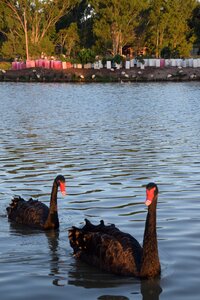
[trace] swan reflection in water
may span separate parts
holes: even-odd
[[[153,279],[149,279],[151,280],[142,280],[141,283],[141,291],[142,299],[145,300],[159,300],[159,295],[161,294],[162,290],[159,283],[159,280]],[[125,296],[107,295],[103,295],[99,297],[98,296],[98,300],[129,300],[129,298]]]
[[[98,300],[129,300],[129,298],[124,296],[120,296],[110,295],[105,295],[98,297]]]
[[[11,222],[10,223],[10,229],[11,235],[24,236],[32,237],[35,236],[42,237],[42,239],[45,235],[48,243],[49,251],[50,259],[49,257],[50,268],[49,275],[52,276],[59,274],[59,257],[58,253],[59,241],[59,230],[52,230],[46,231],[34,229],[18,224]]]
[[[137,295],[141,294],[143,300],[159,300],[159,295],[162,293],[162,289],[160,285],[160,278],[148,279],[142,279],[142,280],[130,277],[126,277],[114,275],[107,273],[102,272],[97,269],[93,267],[89,266],[83,262],[79,261],[75,261],[73,265],[71,265],[71,269],[68,273],[68,283],[65,282],[65,284],[72,285],[79,287],[83,287],[89,289],[94,289],[117,288],[121,286],[127,290],[127,285],[131,295],[137,294]],[[101,300],[123,300],[130,299],[126,296],[122,295],[113,295],[103,294],[96,299]],[[59,280],[57,280],[57,284],[61,286],[61,281],[59,284]],[[133,286],[133,291],[131,291]]]

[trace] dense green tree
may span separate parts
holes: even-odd
[[[83,50],[82,48],[78,54],[78,57],[80,61],[82,64],[93,63],[95,60],[95,54],[91,49],[87,49],[83,48]]]
[[[89,2],[92,6],[94,10],[95,20],[94,28],[94,32],[96,36],[101,42],[101,44],[105,44],[107,47],[111,46],[110,52],[114,55],[118,54],[122,54],[122,47],[128,44],[133,44],[135,37],[135,29],[138,24],[139,20],[139,13],[144,7],[148,2],[144,0],[128,0],[130,1],[122,0],[90,0]]]
[[[196,4],[196,0],[184,0],[186,1],[178,0],[149,0],[149,6],[148,10],[149,12],[148,21],[146,29],[146,42],[148,46],[150,53],[155,55],[156,57],[160,57],[164,49],[168,49],[169,55],[173,55],[184,56],[188,55],[192,47],[192,43],[194,39],[190,29],[188,21],[191,18],[192,12]]]
[[[67,14],[79,0],[9,0],[0,0],[3,6],[4,16],[4,23],[6,23],[7,30],[4,30],[4,34],[6,35],[7,39],[7,45],[5,45],[6,53],[8,54],[9,45],[13,44],[12,50],[14,54],[19,53],[18,46],[19,42],[24,50],[26,47],[26,54],[27,58],[35,54],[39,54],[41,51],[46,52],[52,51],[53,47],[52,38],[56,22],[65,14]],[[15,40],[13,40],[13,36],[15,36]]]
[[[191,29],[195,36],[195,42],[197,47],[199,48],[198,53],[200,56],[200,5],[198,2],[198,4],[194,9],[192,13],[192,18],[190,20],[189,24]]]
[[[62,29],[67,29],[70,25],[72,23],[76,23],[77,25],[79,37],[79,48],[90,48],[92,47],[94,43],[93,28],[93,19],[91,10],[92,10],[91,6],[88,4],[88,0],[83,0],[78,2],[74,8],[66,15],[65,15],[57,22],[56,27],[56,32],[60,32],[58,31]]]
[[[150,54],[154,54],[157,57],[161,56],[160,55],[161,50],[165,44],[165,35],[166,29],[168,22],[168,12],[167,1],[163,0],[152,0],[150,1],[149,2],[149,6],[147,10],[148,12],[148,16],[146,24],[146,40]]]
[[[196,0],[183,0],[185,1],[177,0],[168,0],[168,23],[166,35],[167,35],[168,45],[171,50],[179,55],[177,56],[188,56],[190,53],[194,40],[194,36],[193,36],[189,26],[189,20],[192,16],[192,12],[196,4]]]
[[[88,49],[95,50],[96,54],[122,54],[122,50],[124,46],[131,46],[135,50],[145,47],[147,48],[149,55],[158,57],[163,56],[188,56],[192,48],[193,42],[200,43],[200,5],[198,0],[96,0],[0,0],[0,51],[3,56],[10,58],[18,55],[22,57],[38,57],[43,51],[48,55],[53,54],[58,42],[63,52],[71,56],[77,56],[81,49],[85,49],[82,54],[89,53]]]
[[[69,56],[71,55],[72,50],[79,41],[79,38],[77,24],[75,23],[71,23],[69,27],[59,30],[58,35],[57,33],[58,38],[58,42],[61,46],[61,53],[66,55]]]

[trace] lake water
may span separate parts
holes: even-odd
[[[2,300],[35,299],[91,299],[112,300],[137,299],[154,300],[159,299],[192,300],[199,299],[200,291],[199,277],[200,273],[200,111],[200,84],[192,83],[91,84],[46,84],[0,83],[0,234],[0,291]],[[142,281],[132,278],[125,278],[104,273],[75,260],[68,242],[68,230],[72,225],[83,226],[84,218],[88,218],[96,224],[102,219],[107,223],[115,223],[120,229],[133,235],[142,243],[147,210],[144,204],[145,196],[145,185],[153,180],[158,184],[160,192],[157,213],[157,227],[159,250],[162,272],[160,280]],[[60,224],[60,233],[46,233],[16,226],[8,222],[6,215],[6,208],[13,195],[20,195],[26,199],[34,197],[48,204],[53,180],[60,173],[66,176],[68,196],[64,198],[59,194],[58,200]]]

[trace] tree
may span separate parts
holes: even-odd
[[[94,52],[90,49],[87,49],[83,48],[83,50],[82,48],[78,54],[78,58],[79,56],[80,61],[82,64],[93,63],[95,60],[95,56]]]
[[[168,46],[180,56],[188,56],[190,53],[194,40],[194,36],[191,31],[189,25],[189,20],[192,16],[192,12],[196,4],[196,0],[183,0],[185,1],[177,0],[168,0],[168,6],[169,4],[168,13],[168,24],[167,28]]]
[[[200,5],[198,2],[198,4],[194,9],[192,13],[192,17],[189,23],[190,24],[190,28],[192,29],[195,34],[197,44],[198,43],[200,43]]]
[[[148,10],[149,12],[148,21],[146,29],[146,41],[150,50],[151,54],[153,54],[157,57],[160,57],[163,52],[163,49],[168,49],[169,56],[188,56],[190,51],[192,47],[193,40],[193,36],[189,27],[188,22],[191,17],[193,9],[196,4],[196,0],[149,0],[149,6]]]
[[[77,24],[75,23],[71,23],[71,24],[68,28],[62,29],[58,32],[58,42],[60,43],[61,47],[62,51],[61,49],[62,55],[64,50],[66,51],[66,55],[69,56],[70,56],[72,50],[75,45],[79,42],[79,38]]]
[[[65,14],[70,11],[79,0],[17,0],[1,0],[2,4],[4,5],[5,9],[4,8],[5,15],[4,17],[7,23],[7,29],[4,33],[7,37],[8,44],[11,42],[11,34],[17,37],[26,44],[26,53],[27,59],[29,58],[28,45],[29,43],[31,51],[39,52],[44,40],[46,40],[47,44],[51,42],[51,34],[54,30],[56,22]]]
[[[114,55],[118,54],[122,55],[122,48],[127,44],[133,44],[135,38],[135,34],[134,30],[138,24],[139,19],[138,19],[140,11],[144,8],[148,1],[142,0],[120,0],[90,0],[89,2],[94,9],[95,18],[94,31],[98,39],[100,39],[103,43],[107,45],[111,45],[110,52]]]
[[[81,0],[83,1],[79,1],[76,5],[69,13],[65,15],[57,22],[56,27],[56,32],[60,31],[61,29],[65,29],[69,27],[71,23],[76,23],[77,25],[79,37],[80,37],[79,42],[80,48],[90,48],[92,47],[94,43],[93,28],[93,18],[92,9],[90,4],[88,4],[88,0]]]
[[[163,0],[151,0],[150,3],[148,10],[149,14],[148,16],[147,31],[147,41],[151,50],[155,55],[158,58],[164,45],[165,31],[167,27],[168,21],[168,12],[167,1]]]

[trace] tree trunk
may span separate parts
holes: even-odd
[[[24,28],[25,38],[26,52],[26,59],[29,60],[29,54],[28,39],[27,26],[26,13],[24,9]]]
[[[157,59],[159,56],[159,30],[157,27],[156,36],[156,53],[155,54]]]

